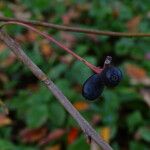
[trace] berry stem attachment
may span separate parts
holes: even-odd
[[[45,38],[49,41],[54,43],[61,48],[70,54],[78,60],[82,62],[87,66],[94,72],[97,73],[99,73],[103,70],[99,67],[97,67],[87,61],[83,58],[78,55],[68,48],[56,40],[51,36],[45,33],[40,31],[32,26],[21,22],[13,21],[9,21],[9,22],[2,24],[0,27],[4,27],[3,26],[12,24],[19,25],[23,26],[37,33],[38,34],[39,34]]]
[[[105,60],[103,68],[110,66],[112,62],[112,57],[111,56],[107,56]]]

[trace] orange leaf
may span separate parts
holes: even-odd
[[[12,122],[12,120],[6,116],[2,114],[0,114],[0,127],[7,126],[5,125],[10,125]]]
[[[44,148],[46,149],[44,150],[60,150],[61,149],[61,145],[59,144],[56,145]]]
[[[125,69],[127,74],[131,79],[131,83],[136,84],[142,83],[142,84],[146,85],[150,85],[150,79],[147,75],[146,71],[142,68],[136,65],[130,64],[126,64]]]
[[[58,129],[54,131],[49,134],[47,135],[49,136],[47,136],[39,142],[39,145],[42,145],[47,143],[53,140],[56,140],[63,136],[66,131],[63,129]]]
[[[101,128],[100,134],[103,139],[107,142],[109,142],[110,138],[110,134],[111,130],[109,127],[105,127]]]
[[[14,63],[16,59],[16,57],[11,51],[7,58],[3,60],[0,64],[0,66],[6,68],[4,67],[8,67]]]
[[[87,110],[89,108],[89,104],[87,102],[79,101],[77,103],[76,101],[73,105],[76,109],[80,111]]]
[[[37,36],[37,34],[36,33],[29,30],[30,31],[27,31],[26,35],[25,33],[26,40],[30,42],[34,42],[36,40]]]
[[[127,64],[126,67],[126,71],[129,77],[130,77],[138,79],[145,78],[146,76],[146,71],[142,68],[138,66],[131,64]]]
[[[6,45],[0,42],[0,52],[4,51],[6,49]]]
[[[20,137],[23,142],[27,143],[28,141],[28,143],[37,142],[43,138],[43,136],[44,138],[47,132],[47,128],[42,127],[44,128],[30,129],[23,129],[20,133]]]
[[[137,31],[138,26],[141,20],[141,16],[136,16],[127,22],[127,26],[128,30],[133,32],[136,31]]]
[[[67,137],[67,143],[70,144],[74,142],[77,138],[79,133],[79,130],[76,128],[72,128],[69,133]]]
[[[40,44],[40,48],[42,53],[44,56],[44,57],[49,58],[51,56],[53,51],[51,46],[50,45],[47,41],[43,40]]]

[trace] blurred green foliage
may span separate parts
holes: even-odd
[[[150,77],[150,59],[144,59],[146,55],[150,54],[150,38],[127,38],[100,36],[92,36],[78,33],[65,33],[57,31],[48,28],[47,32],[51,33],[55,38],[63,42],[64,44],[71,43],[70,38],[65,37],[67,34],[71,35],[76,41],[69,47],[90,62],[96,65],[103,65],[106,55],[112,55],[114,64],[118,66],[124,70],[124,79],[120,85],[114,89],[105,89],[104,94],[96,101],[92,102],[87,102],[91,108],[80,112],[91,123],[93,116],[98,114],[101,118],[99,123],[94,125],[94,128],[98,130],[102,127],[109,127],[111,130],[110,139],[110,143],[115,150],[127,149],[132,150],[148,150],[150,146],[150,111],[149,106],[145,103],[141,94],[139,93],[140,89],[145,88],[149,89],[150,86],[146,86],[141,84],[132,85],[124,67],[126,63],[132,63],[144,68],[144,69]],[[26,0],[0,0],[0,14],[9,17],[19,17],[36,20],[41,20],[53,23],[70,25],[86,28],[90,28],[104,30],[121,31],[123,32],[132,30],[144,32],[150,32],[150,0],[139,0],[95,0],[91,1],[85,0],[34,0],[30,1]],[[69,129],[73,127],[79,128],[74,121],[57,101],[55,97],[33,76],[31,72],[18,61],[16,61],[10,65],[5,67],[0,64],[0,71],[6,74],[8,82],[1,82],[0,91],[0,97],[6,104],[9,110],[9,117],[13,120],[13,124],[8,126],[0,127],[0,150],[36,150],[41,149],[36,143],[23,143],[19,135],[20,131],[25,128],[29,128],[33,129],[45,126],[49,132],[59,128]],[[65,63],[61,58],[69,55],[55,45],[51,44],[52,55],[48,59],[43,56],[40,47],[42,39],[36,36],[35,41],[27,40],[21,43],[26,52],[39,67],[46,72],[49,76],[63,92],[72,103],[80,101],[85,101],[81,94],[81,89],[83,82],[93,73],[85,65],[80,62],[74,60],[69,63]],[[41,148],[45,150],[45,147],[60,143],[63,149],[71,150],[90,149],[81,133],[77,139],[71,144],[67,144],[67,135],[62,137],[58,140],[50,142]],[[24,28],[12,25],[7,28],[9,33],[16,37],[28,33]],[[5,51],[0,52],[0,62],[4,62],[11,53],[6,47]],[[134,18],[140,16],[139,23],[135,23]],[[31,84],[33,87],[29,88]]]

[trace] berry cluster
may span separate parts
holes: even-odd
[[[121,70],[113,66],[108,66],[106,67],[105,67],[101,73],[97,74],[95,74],[89,77],[85,82],[83,86],[82,93],[82,94],[85,98],[89,100],[93,100],[97,98],[101,95],[103,91],[105,86],[110,87],[114,87],[118,85],[122,78],[123,77],[122,74]]]

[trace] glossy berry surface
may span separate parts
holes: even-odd
[[[109,87],[114,87],[118,85],[119,84],[123,77],[122,73],[120,69],[112,66],[111,66],[109,67],[108,67],[103,70],[102,77],[105,85]]]
[[[94,100],[100,96],[104,89],[104,85],[102,81],[101,74],[95,74],[93,75],[86,80],[83,86],[82,93],[83,97],[84,97],[89,100]]]

